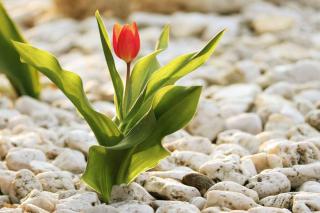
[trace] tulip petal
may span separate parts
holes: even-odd
[[[118,52],[118,56],[122,59],[126,61],[128,63],[132,61],[137,55],[139,50],[140,44],[139,45],[140,41],[138,35],[137,37],[138,34],[135,36],[133,32],[130,28],[130,25],[124,25],[122,29],[118,38],[118,40],[116,52]]]
[[[123,27],[120,24],[116,23],[113,28],[113,44],[114,50],[117,56],[119,56],[117,52],[118,39],[121,31]]]

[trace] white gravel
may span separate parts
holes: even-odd
[[[228,29],[213,58],[196,72],[178,82],[182,85],[201,84],[204,88],[198,110],[193,120],[186,128],[165,138],[162,144],[171,152],[170,156],[163,160],[153,169],[142,174],[129,186],[121,185],[113,188],[110,204],[103,203],[97,194],[83,184],[80,178],[85,169],[89,146],[97,143],[90,129],[71,104],[45,77],[41,76],[41,82],[44,87],[40,101],[25,97],[16,98],[11,96],[9,82],[0,74],[0,213],[12,212],[65,213],[83,212],[140,213],[197,213],[236,212],[261,213],[320,212],[320,33],[318,12],[315,8],[316,1],[292,1],[272,1],[280,4],[273,4],[269,1],[237,1],[237,8],[219,3],[224,1],[212,1],[220,11],[241,11],[237,13],[227,15],[192,13],[178,13],[170,15],[160,15],[136,12],[131,15],[130,20],[136,20],[141,27],[142,48],[141,55],[150,52],[163,24],[169,22],[172,26],[172,38],[168,50],[158,58],[164,64],[177,55],[198,49],[220,29],[227,27]],[[106,73],[106,66],[94,17],[90,17],[82,21],[76,21],[58,16],[52,12],[52,5],[32,0],[25,8],[26,0],[13,1],[5,0],[5,4],[31,43],[55,53],[65,68],[78,73],[83,79],[88,98],[96,109],[112,117],[115,113],[112,101],[113,90],[110,79]],[[125,67],[120,60],[115,60],[120,72],[124,77]],[[114,19],[110,19],[107,25],[110,32]]]

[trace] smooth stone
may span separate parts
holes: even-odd
[[[211,178],[214,182],[225,181],[231,181],[236,182],[242,185],[251,177],[257,174],[256,173],[255,167],[253,163],[250,159],[240,160],[240,157],[236,155],[229,155],[221,159],[219,158],[209,161],[202,165],[199,172]]]
[[[207,193],[207,199],[206,208],[209,207],[216,206],[228,208],[234,210],[247,210],[253,207],[259,206],[257,205],[253,199],[241,193],[236,192],[224,191],[216,190],[212,190]]]
[[[183,184],[197,188],[201,194],[202,195],[204,195],[207,191],[214,183],[211,179],[204,175],[197,173],[192,173],[185,175],[182,180],[182,182]]]
[[[250,155],[250,152],[245,148],[237,144],[229,143],[231,144],[226,143],[225,144],[221,144],[214,146],[212,151],[210,155],[210,156],[225,155],[230,155],[234,154],[239,156],[241,157],[245,156]]]
[[[200,34],[203,32],[207,25],[206,20],[208,18],[200,13],[175,13],[171,18],[172,31],[172,35],[176,37],[180,37],[195,36]],[[190,24],[186,25],[185,24],[186,22]]]
[[[291,188],[291,185],[289,180],[286,176],[279,172],[271,171],[266,171],[249,178],[248,182],[246,185],[246,187],[255,191],[258,193],[260,199],[271,195],[275,195],[281,193],[289,192]]]
[[[200,211],[195,205],[183,202],[179,203],[175,203],[166,205],[164,205],[160,207],[156,210],[156,213],[173,213],[177,212],[190,213],[200,213]]]
[[[291,17],[283,15],[279,15],[271,14],[267,15],[263,14],[261,14],[256,17],[253,19],[251,24],[254,31],[260,34],[265,33],[274,33],[290,29],[294,24],[294,20]]]
[[[147,203],[151,203],[151,202],[156,199],[154,198],[140,185],[134,182],[133,182],[128,185],[124,184],[118,185],[113,186],[112,188],[110,202],[113,203],[125,201],[134,200],[141,201]]]
[[[155,195],[166,198],[172,200],[187,201],[191,200],[191,198],[200,196],[200,193],[197,188],[189,186],[187,186],[173,179],[169,179],[169,178],[164,179],[156,177],[151,177],[144,183],[144,188],[153,195]]]
[[[252,153],[256,153],[258,151],[260,143],[258,139],[253,135],[249,133],[243,132],[239,130],[227,130],[223,132],[221,132],[218,136],[216,144],[236,144],[240,145],[245,148],[250,152]]]
[[[265,131],[274,131],[287,132],[295,123],[291,118],[285,115],[278,113],[272,113],[268,118],[268,119],[265,124]]]
[[[0,109],[0,129],[2,129],[6,128],[10,120],[11,119],[16,116],[19,115],[19,112],[15,110],[9,109]]]
[[[294,103],[296,108],[298,109],[301,114],[305,116],[306,114],[315,109],[316,109],[315,105],[309,100],[308,100],[304,98],[296,98],[295,100],[294,98]]]
[[[61,170],[57,167],[48,162],[42,161],[40,161],[34,160],[30,162],[30,170],[36,174],[42,173],[44,172],[55,171],[59,171]]]
[[[16,172],[9,170],[0,170],[0,191],[4,194],[9,194],[10,189],[10,185],[13,180],[14,180],[16,176]]]
[[[189,123],[187,128],[193,135],[197,135],[209,138],[211,140],[215,139],[218,133],[224,130],[224,120],[221,115],[218,107],[215,102],[208,100],[201,100],[199,104],[197,112],[195,116],[191,122]]]
[[[206,154],[210,154],[211,153],[212,145],[211,141],[207,138],[198,136],[194,136],[190,137],[184,137],[175,141],[171,143],[166,144],[165,147],[172,152],[176,150],[181,151],[191,151],[198,152]]]
[[[0,209],[10,204],[11,204],[11,202],[9,196],[5,195],[0,195]]]
[[[27,96],[22,96],[16,100],[15,105],[16,109],[23,114],[26,114],[31,116],[40,112],[45,112],[49,114],[50,114],[49,110],[49,106],[37,100]]]
[[[29,212],[44,213],[49,213],[49,212],[42,209],[37,206],[36,206],[32,204],[21,204],[20,206],[23,210],[25,212]]]
[[[87,131],[81,130],[73,130],[69,132],[68,131],[64,139],[65,144],[70,148],[73,149],[80,151],[84,154],[87,155],[90,147],[91,146],[97,143],[93,136],[88,133]]]
[[[285,82],[292,83],[306,83],[314,81],[319,81],[320,79],[319,73],[320,71],[320,64],[318,61],[308,60],[298,60],[296,63],[287,65],[282,65],[274,68],[275,76],[280,80],[287,81]]]
[[[283,209],[272,207],[255,207],[250,209],[249,208],[248,213],[290,213],[292,212],[287,209]]]
[[[5,208],[0,209],[0,213],[24,213],[23,209],[22,208],[18,208],[12,209],[14,208],[9,208],[5,207]]]
[[[163,178],[170,178],[182,181],[183,177],[191,173],[192,173],[196,172],[188,167],[183,166],[179,167],[181,166],[177,167],[176,167],[171,170],[163,171],[149,171],[148,174],[150,176],[155,176]]]
[[[260,142],[260,144],[262,144],[267,141],[274,139],[285,139],[286,137],[286,133],[279,131],[266,131],[259,133],[256,137]]]
[[[273,84],[264,90],[264,93],[269,94],[282,96],[283,98],[290,99],[294,97],[294,86],[291,84],[287,82],[283,81],[284,82],[278,82],[274,84]]]
[[[74,150],[68,149],[66,149],[58,155],[53,162],[53,165],[63,170],[66,170],[75,173],[80,173],[84,172],[86,165],[85,157],[84,156],[81,152]]]
[[[304,123],[306,124],[300,124],[292,127],[287,133],[288,138],[291,140],[295,141],[299,141],[314,137],[319,137],[320,135],[320,133],[315,129],[308,124]]]
[[[320,193],[320,183],[315,181],[308,181],[304,183],[299,187],[298,191],[299,190],[301,192],[309,192]]]
[[[302,114],[294,107],[293,103],[288,100],[287,100],[280,96],[262,93],[257,96],[255,100],[255,105],[257,114],[259,115],[263,123],[265,123],[268,119],[270,115],[275,113],[282,114],[293,120],[296,124],[302,123],[304,122],[304,118]]]
[[[119,213],[119,212],[116,208],[109,205],[104,204],[100,204],[102,205],[93,206],[83,210],[82,212],[85,213]]]
[[[35,149],[27,148],[23,148],[19,149],[13,149],[9,151],[6,157],[6,160],[8,168],[16,171],[22,169],[30,169],[30,162],[34,160],[41,161],[46,161],[46,157],[44,153],[42,151]]]
[[[305,119],[308,124],[309,122],[309,125],[313,127],[319,131],[320,131],[320,110],[312,110],[314,111],[310,111],[306,116]]]
[[[50,192],[42,191],[42,192],[35,189],[34,189],[22,200],[21,201],[21,205],[27,204],[31,204],[36,206],[49,212],[53,212],[55,209],[56,205],[58,202],[58,195]]]
[[[259,198],[257,192],[253,190],[247,188],[235,182],[229,181],[224,181],[217,183],[208,189],[208,193],[213,190],[228,191],[232,192],[236,192],[241,193],[251,198],[256,202],[260,199]]]
[[[166,159],[170,162],[171,162],[176,165],[182,166],[186,166],[196,171],[198,171],[201,166],[206,162],[210,160],[210,158],[209,156],[198,152],[186,151],[175,151]]]
[[[15,177],[11,183],[10,184],[9,189],[9,193],[10,199],[14,202],[18,202],[23,198],[27,196],[31,191],[35,189],[41,191],[42,191],[42,187],[40,182],[39,181],[30,170],[24,169],[22,169],[17,172]]]
[[[249,155],[244,157],[244,159],[249,158],[253,163],[254,164],[257,171],[257,173],[259,173],[264,170],[269,169],[277,168],[281,168],[283,167],[282,158],[274,154],[262,153],[256,153],[258,154]]]
[[[79,212],[97,205],[101,203],[100,202],[96,193],[94,192],[82,192],[84,193],[76,194],[74,195],[64,199],[60,199],[57,204],[56,207],[56,211],[58,212],[66,210],[69,210]]]
[[[312,193],[308,192],[310,193],[299,193],[295,195],[294,195],[293,199],[292,210],[293,213],[308,212],[316,212],[320,211],[320,204],[319,206],[320,200],[320,193]]]
[[[191,199],[190,202],[191,204],[195,205],[198,209],[202,210],[204,207],[206,203],[206,199],[202,197],[195,197]]]
[[[272,170],[280,172],[284,174],[285,174],[290,181],[291,183],[291,187],[296,188],[300,186],[305,182],[310,181],[319,181],[320,179],[320,165],[319,161],[314,163],[303,165],[295,165],[290,168],[277,168]]]
[[[262,122],[260,118],[257,114],[253,113],[245,113],[230,117],[226,120],[226,128],[229,129],[236,129],[253,134],[257,134],[261,132],[262,130]]]
[[[0,135],[0,158],[3,159],[4,159],[11,148],[13,148],[13,144],[11,138],[10,140],[10,136]]]
[[[76,189],[75,188],[72,178],[72,174],[68,172],[64,171],[57,171],[53,172],[47,172],[41,173],[36,176],[40,182],[42,186],[43,190],[51,192],[55,192],[53,193],[60,191]]]
[[[154,213],[154,210],[148,205],[142,202],[138,201],[123,201],[125,202],[115,203],[111,205],[115,207],[119,213],[134,213],[138,212],[145,213]]]

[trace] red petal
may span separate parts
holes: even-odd
[[[117,49],[118,54],[117,55],[122,59],[126,61],[127,63],[132,61],[136,56],[139,50],[138,47],[141,45],[136,42],[141,43],[137,39],[134,32],[129,28],[132,28],[128,25],[124,25],[122,29],[118,38]]]
[[[118,57],[117,49],[118,41],[118,40],[120,33],[121,32],[123,27],[120,24],[116,23],[113,28],[113,45],[114,51]]]

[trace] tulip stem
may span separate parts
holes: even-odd
[[[123,111],[124,117],[127,113],[128,108],[127,104],[128,106],[128,101],[129,97],[126,97],[129,95],[129,91],[127,90],[129,90],[130,78],[131,62],[128,62],[127,65],[126,79],[125,88],[125,93],[123,99]]]

